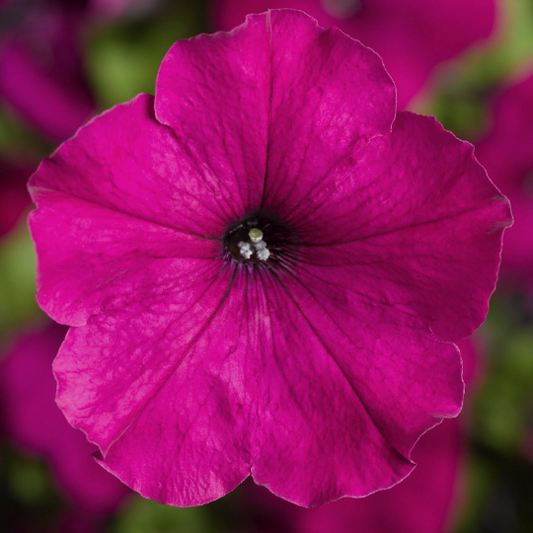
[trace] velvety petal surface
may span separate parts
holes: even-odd
[[[314,509],[301,509],[274,496],[262,488],[244,485],[241,494],[255,515],[262,517],[257,530],[270,532],[287,531],[294,533],[394,533],[441,533],[448,530],[453,518],[452,512],[459,495],[459,471],[464,450],[463,438],[459,420],[448,420],[421,438],[412,455],[419,465],[408,478],[396,486],[361,499],[346,498]]]
[[[475,43],[490,36],[496,17],[496,6],[494,0],[446,0],[439,2],[428,2],[424,0],[212,0],[214,25],[217,29],[228,30],[241,23],[248,13],[259,13],[269,9],[288,8],[301,10],[316,18],[321,26],[328,28],[334,25],[373,49],[383,58],[386,67],[398,87],[398,105],[401,110],[427,83],[433,71],[438,64],[457,55]]]
[[[391,136],[373,139],[357,156],[340,162],[310,195],[294,200],[279,216],[298,227],[302,242],[300,260],[311,274],[326,283],[333,283],[390,312],[390,315],[418,315],[440,339],[452,341],[468,336],[484,320],[488,307],[487,297],[495,288],[503,229],[511,223],[510,207],[507,201],[487,178],[485,171],[474,158],[472,146],[457,139],[432,118],[401,112],[397,116]],[[303,209],[304,204],[312,207]]]
[[[365,144],[371,136],[389,132],[395,111],[395,87],[375,53],[338,31],[318,28],[314,20],[300,12],[283,10],[248,17],[246,23],[227,34],[202,35],[192,40],[179,41],[172,47],[162,64],[157,82],[156,99],[156,117],[174,129],[178,137],[188,144],[190,150],[218,172],[220,179],[232,178],[228,193],[242,214],[262,205],[268,208],[274,196],[300,197],[321,180],[330,167]],[[204,113],[193,113],[200,105]],[[238,98],[233,94],[238,85]]]
[[[422,436],[413,451],[413,460],[417,463],[417,467],[409,477],[401,483],[386,491],[381,491],[366,498],[357,500],[343,499],[316,509],[305,510],[289,507],[281,501],[278,506],[288,507],[284,511],[289,523],[289,531],[296,533],[327,533],[331,531],[338,533],[346,533],[357,531],[364,533],[441,533],[450,529],[457,517],[457,512],[464,503],[463,496],[465,477],[461,470],[465,467],[466,444],[464,433],[465,420],[462,414],[458,419],[444,420],[441,425]],[[460,345],[465,369],[465,382],[471,381],[473,369],[476,365],[476,354],[470,341],[462,341]]]
[[[56,361],[55,369],[59,382],[68,385],[63,393],[60,386],[58,400],[65,412],[72,411],[71,404],[80,400],[67,390],[79,391],[79,376],[88,376],[86,390],[98,385],[99,395],[92,404],[86,400],[88,416],[107,402],[106,387],[90,368],[72,369],[73,354],[95,366],[96,360],[105,378],[112,365],[106,363],[106,345],[116,352],[121,345],[115,333],[120,330],[126,339],[131,326],[141,337],[143,361],[151,364],[158,370],[143,387],[157,383],[157,388],[149,398],[133,398],[144,405],[135,415],[123,417],[129,427],[109,449],[102,464],[121,479],[145,496],[176,505],[193,505],[209,501],[230,491],[251,472],[256,482],[265,485],[276,494],[302,505],[317,505],[346,494],[360,495],[394,484],[414,467],[388,440],[354,389],[353,375],[345,375],[332,354],[297,310],[289,295],[272,278],[254,279],[239,271],[232,282],[231,290],[226,293],[229,273],[223,275],[226,279],[213,285],[199,304],[204,308],[211,304],[212,313],[203,322],[190,317],[186,325],[176,317],[163,334],[152,331],[146,334],[135,319],[129,327],[124,320],[117,324],[112,316],[93,318],[86,328],[73,329]],[[127,368],[137,367],[136,354],[129,348],[116,354],[121,360],[130,359]],[[427,400],[439,413],[453,409],[438,400]],[[194,341],[183,347],[186,338],[180,328],[189,328],[196,323],[191,332]],[[457,379],[460,384],[460,362],[453,356]],[[94,345],[85,335],[101,333],[109,337],[96,337]],[[325,455],[330,458],[326,464],[317,463],[316,458]],[[411,436],[405,436],[407,449],[412,445]],[[114,407],[114,419],[124,415]],[[460,401],[463,389],[460,385],[457,395]],[[161,368],[166,369],[166,376],[161,380]],[[121,390],[111,392],[122,398]],[[90,341],[94,350],[86,350]],[[151,318],[145,314],[139,321]],[[126,403],[133,404],[131,395]]]
[[[173,280],[160,284],[155,276],[151,283],[152,292],[139,301],[107,310],[89,319],[86,326],[72,329],[54,363],[54,370],[59,383],[57,400],[70,422],[86,431],[90,440],[97,443],[104,453],[128,428],[140,412],[184,361],[187,368],[195,364],[188,351],[196,349],[197,338],[217,315],[217,307],[229,288],[228,269],[222,274],[217,266],[209,263],[202,267],[189,260],[175,266]],[[213,358],[221,355],[216,351]]]
[[[3,418],[6,430],[13,442],[27,452],[46,458],[53,470],[57,483],[67,499],[79,509],[92,513],[107,513],[116,508],[128,492],[127,488],[97,465],[92,455],[97,447],[88,443],[84,435],[70,426],[54,402],[56,384],[52,373],[51,364],[60,346],[67,329],[54,323],[19,337],[1,365],[0,390]]]
[[[462,400],[461,365],[455,346],[436,342],[423,330],[406,333],[392,324],[375,331],[383,317],[372,316],[369,307],[361,310],[368,323],[349,317],[347,327],[356,323],[358,330],[350,338],[311,302],[306,301],[309,317],[299,310],[297,300],[310,298],[288,279],[289,293],[267,274],[258,280],[239,272],[228,293],[222,291],[227,281],[211,288],[202,305],[219,298],[216,310],[199,329],[192,330],[194,340],[166,378],[151,375],[149,382],[159,381],[159,387],[149,399],[136,397],[145,405],[131,418],[131,424],[109,450],[101,464],[145,496],[178,506],[207,502],[233,489],[251,470],[254,480],[280,496],[302,505],[317,505],[344,495],[361,496],[396,483],[414,468],[407,457],[421,432],[438,422],[442,416],[456,414]],[[141,320],[150,320],[149,314],[129,324],[111,317],[93,319],[94,348],[87,352],[89,327],[73,329],[54,368],[62,384],[91,374],[92,387],[101,380],[88,368],[72,370],[72,354],[84,354],[82,359],[94,358],[105,375],[112,367],[106,361],[106,346],[121,347],[118,331],[127,339],[130,327],[144,337]],[[151,340],[141,341],[154,365],[160,368],[162,354],[182,353],[183,334],[173,322],[162,336],[150,329]],[[100,386],[100,397],[89,406],[87,413],[107,402],[105,384]],[[67,413],[72,402],[79,400],[60,391],[60,404]],[[130,351],[116,354],[123,360],[129,358],[128,368],[137,366]],[[70,365],[67,373],[59,365],[62,360]],[[324,464],[315,460],[320,456],[330,457]],[[379,334],[379,352],[374,345]]]
[[[116,107],[94,120],[71,140],[65,143],[48,159],[43,162],[30,181],[30,192],[39,209],[30,215],[30,226],[38,253],[38,302],[58,322],[74,325],[84,324],[88,317],[107,307],[120,306],[132,300],[140,302],[158,286],[179,281],[180,264],[186,259],[187,269],[207,268],[205,262],[221,252],[220,238],[233,213],[228,213],[228,203],[217,202],[203,172],[189,159],[168,128],[160,125],[153,119],[153,97],[141,95],[130,102]]]
[[[395,86],[383,67],[381,59],[372,51],[334,28],[327,30],[317,27],[316,22],[303,14],[287,10],[281,10],[270,14],[272,37],[271,75],[272,79],[268,155],[262,207],[280,211],[297,198],[301,199],[323,180],[333,166],[362,147],[375,135],[389,133],[396,109]]]
[[[443,416],[455,416],[461,407],[463,391],[459,353],[454,345],[436,341],[418,317],[390,313],[388,308],[367,300],[336,283],[332,274],[325,282],[302,267],[293,275],[280,275],[265,287],[265,297],[270,304],[272,353],[263,360],[260,367],[266,387],[255,395],[270,399],[261,418],[260,456],[252,471],[254,479],[279,495],[301,505],[317,505],[346,495],[361,496],[392,485],[407,475],[412,468],[409,459],[411,450],[421,433],[439,422]],[[329,456],[328,462],[311,461],[322,454]]]
[[[265,17],[250,18],[247,23],[231,32],[200,36],[175,43],[164,58],[157,78],[155,110],[158,121],[170,126],[180,143],[187,147],[188,154],[209,176],[210,182],[206,180],[205,194],[211,193],[224,205],[230,206],[238,217],[256,208],[261,200],[266,165],[269,119],[269,104],[271,76],[270,59],[270,35]]]
[[[238,281],[229,268],[217,276],[201,273],[197,276],[206,280],[195,295],[191,280],[182,273],[183,283],[189,283],[188,290],[170,290],[166,294],[146,300],[136,315],[127,309],[92,318],[85,327],[72,329],[53,367],[59,382],[58,402],[73,424],[86,429],[90,440],[97,442],[106,455],[102,465],[143,495],[164,503],[183,506],[198,505],[222,496],[236,487],[249,473],[251,458],[249,441],[254,436],[249,421],[250,404],[255,402],[244,367],[255,363],[255,354],[246,344],[247,318],[242,309],[247,307],[246,283]]]

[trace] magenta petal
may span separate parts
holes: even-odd
[[[26,51],[13,43],[0,52],[0,96],[4,99],[21,115],[45,134],[54,139],[61,141],[71,136],[90,116],[94,111],[94,103],[89,96],[79,89],[74,90],[66,83],[59,83],[54,74],[42,70],[33,58],[29,57]]]
[[[271,22],[272,41],[271,50],[271,71],[270,118],[267,173],[265,179],[265,191],[262,204],[266,209],[287,205],[289,210],[316,186],[320,184],[332,166],[365,145],[372,136],[389,133],[396,112],[396,92],[394,84],[384,69],[381,58],[371,50],[334,28],[326,30],[318,27],[313,19],[298,12],[283,10],[270,13],[266,20]]]
[[[130,286],[138,299],[124,305],[120,302],[88,320],[87,325],[70,331],[54,363],[54,372],[58,381],[57,402],[73,426],[83,429],[91,442],[95,442],[104,453],[128,428],[146,405],[185,360],[187,367],[193,364],[189,352],[195,345],[196,335],[201,335],[207,323],[216,313],[217,305],[227,291],[229,282],[216,265],[198,263],[192,260],[176,261],[160,263],[145,273],[149,277],[144,281],[137,275],[138,286]]]
[[[359,496],[393,485],[407,475],[413,467],[409,460],[411,450],[421,433],[438,423],[443,416],[456,416],[462,404],[461,364],[458,349],[454,345],[436,342],[420,321],[384,306],[380,307],[344,290],[330,278],[323,280],[300,268],[297,279],[284,274],[264,287],[270,306],[272,352],[263,356],[256,381],[261,387],[254,396],[265,399],[258,448],[259,457],[252,469],[254,479],[282,497],[301,505],[310,506],[337,499],[343,495]],[[323,463],[315,459],[323,454],[330,458]]]
[[[33,238],[44,245],[38,247],[38,301],[51,317],[60,322],[72,325],[84,325],[90,316],[129,304],[137,305],[158,290],[165,291],[180,284],[180,280],[176,278],[183,268],[203,273],[212,269],[209,259],[220,249],[219,243],[186,235],[171,229],[58,193],[48,192],[39,209],[31,214],[30,221]],[[63,240],[56,240],[57,228],[63,228]],[[65,276],[66,272],[78,271],[77,277]],[[42,264],[51,265],[53,268],[41,268]],[[53,225],[42,223],[53,220]]]
[[[372,495],[368,499],[353,501],[346,499],[310,511],[295,510],[291,531],[298,533],[323,533],[328,530],[343,533],[358,531],[366,533],[442,533],[451,522],[450,506],[457,495],[459,466],[464,445],[458,420],[445,420],[442,425],[422,437],[413,454],[418,466],[409,478],[399,485],[389,490]]]
[[[455,516],[456,505],[460,503],[462,483],[461,468],[465,450],[460,419],[444,420],[442,424],[421,437],[411,455],[418,466],[403,482],[388,490],[375,493],[366,498],[356,499],[347,498],[313,509],[300,509],[250,484],[245,484],[241,492],[247,504],[261,517],[266,517],[267,523],[272,524],[270,529],[263,527],[263,522],[257,524],[260,531],[289,531],[293,533],[323,533],[331,531],[338,533],[350,533],[360,531],[364,533],[441,533],[447,531]],[[465,381],[470,381],[476,364],[476,353],[471,341],[460,341],[464,363]]]
[[[283,216],[302,227],[302,261],[315,265],[315,270],[366,297],[398,311],[421,316],[438,337],[444,340],[456,340],[468,336],[484,320],[488,307],[486,295],[493,291],[496,283],[503,228],[510,224],[511,216],[508,202],[487,178],[485,171],[474,158],[472,146],[459,140],[445,130],[432,118],[400,112],[391,135],[374,140],[356,157],[341,162],[307,200],[315,207],[304,211],[296,207]]]
[[[172,127],[180,139],[189,144],[191,152],[221,176],[231,177],[230,183],[223,182],[241,212],[248,212],[260,203],[267,208],[281,198],[301,198],[335,162],[365,144],[371,136],[389,132],[395,111],[395,88],[380,59],[374,52],[337,31],[318,28],[315,21],[302,13],[287,10],[249,16],[245,24],[226,34],[203,35],[193,40],[176,42],[163,62],[157,81],[156,112],[158,119]],[[194,108],[200,104],[206,110],[202,113],[194,113]],[[238,85],[239,99],[233,94]]]
[[[212,0],[212,6],[215,28],[223,30],[228,30],[241,23],[248,13],[258,13],[270,9],[288,8],[302,10],[318,20],[319,24],[324,27],[336,26],[352,37],[360,40],[375,51],[383,58],[385,65],[398,87],[398,106],[402,110],[427,83],[433,71],[438,64],[459,54],[478,41],[487,38],[492,32],[496,17],[495,0],[448,0],[437,2],[420,0]]]
[[[192,186],[194,168],[172,140],[172,133],[149,116],[153,98],[141,95],[129,103],[117,107],[92,121],[88,126],[80,130],[75,138],[63,144],[50,159],[44,161],[30,181],[30,192],[39,209],[30,215],[30,227],[38,252],[38,301],[56,321],[73,325],[83,325],[91,314],[97,314],[106,308],[119,306],[131,300],[139,301],[152,292],[151,284],[163,285],[174,282],[173,264],[177,272],[184,257],[203,265],[203,258],[210,258],[219,253],[220,243],[200,233],[221,235],[228,214],[207,191]],[[189,182],[178,178],[188,171]],[[64,275],[72,270],[78,273],[75,277]],[[58,231],[62,231],[63,239],[57,239]]]
[[[257,531],[303,533],[443,533],[452,524],[454,507],[460,496],[460,468],[464,451],[464,443],[459,420],[448,420],[421,438],[412,455],[419,465],[406,480],[392,488],[360,499],[347,498],[312,509],[301,509],[270,494],[262,488],[245,485],[242,490],[246,503],[261,520],[257,522]],[[264,525],[265,518],[270,527]]]
[[[80,39],[84,17],[83,2],[51,1],[27,2],[15,0],[0,6],[0,19],[2,23],[2,37],[0,41],[0,98],[42,133],[60,142],[71,136],[94,113],[95,103],[85,79]]]
[[[33,170],[31,163],[16,160],[12,161],[0,157],[0,238],[13,229],[20,219],[23,212],[30,207],[31,203],[27,190],[26,183]]]
[[[30,191],[37,206],[46,205],[47,194],[52,191],[161,225],[186,234],[197,234],[203,237],[217,236],[235,213],[233,206],[225,199],[220,199],[216,177],[208,174],[188,153],[188,147],[177,142],[172,131],[158,123],[153,114],[153,96],[141,94],[125,104],[118,105],[94,119],[79,131],[74,138],[62,144],[50,158],[44,160],[30,182]]]
[[[173,129],[179,141],[187,145],[189,155],[209,174],[211,183],[206,180],[205,186],[220,196],[220,200],[233,206],[238,213],[250,211],[260,203],[266,166],[269,112],[270,78],[270,33],[264,17],[251,17],[246,24],[227,34],[202,35],[190,40],[179,41],[173,45],[161,64],[156,86],[156,115],[159,120]]]
[[[222,496],[233,489],[249,475],[250,465],[250,380],[244,367],[254,364],[255,358],[241,333],[246,317],[240,315],[246,283],[234,283],[234,277],[228,269],[209,282],[190,290],[169,292],[158,300],[144,301],[136,315],[119,311],[109,316],[92,318],[86,327],[72,329],[53,367],[59,382],[58,402],[72,424],[86,430],[90,440],[98,442],[105,455],[102,465],[144,496],[166,503],[183,506],[198,505]],[[169,297],[175,303],[169,308],[164,304]],[[182,271],[178,277],[188,279]]]

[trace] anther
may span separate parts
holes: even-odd
[[[240,251],[240,255],[244,257],[246,259],[250,259],[250,258],[253,254],[250,243],[248,243],[240,241],[239,243],[238,241],[238,246]]]

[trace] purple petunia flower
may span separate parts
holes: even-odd
[[[35,169],[31,164],[17,160],[6,159],[0,153],[0,238],[11,231],[20,219],[23,212],[29,208],[31,202],[27,192],[26,183],[28,178]]]
[[[7,434],[15,444],[27,452],[45,458],[51,466],[59,487],[69,502],[80,512],[85,513],[84,521],[114,510],[129,491],[126,487],[99,467],[91,455],[95,450],[82,433],[69,426],[54,402],[56,384],[50,367],[68,328],[52,323],[39,329],[20,336],[0,366],[0,396],[3,420]]]
[[[71,136],[94,112],[95,106],[83,73],[80,43],[81,22],[84,13],[80,3],[69,0],[34,2],[18,0],[4,0],[0,6],[0,99],[41,132],[55,140],[62,141]]]
[[[436,67],[443,62],[457,56],[474,44],[490,36],[496,20],[495,0],[442,0],[435,2],[424,0],[212,0],[215,28],[223,30],[228,30],[241,23],[246,14],[264,11],[269,8],[288,8],[299,9],[316,18],[321,25],[327,27],[335,25],[352,37],[359,39],[380,54],[398,89],[398,106],[401,110],[426,86]]]
[[[133,17],[145,14],[157,9],[164,3],[164,0],[151,0],[147,3],[146,0],[89,0],[89,12],[98,19],[109,20],[125,17]]]
[[[495,283],[503,228],[510,223],[509,207],[473,156],[473,148],[444,130],[434,119],[395,111],[395,88],[378,55],[336,29],[324,30],[303,13],[286,10],[248,17],[246,23],[232,31],[176,42],[162,62],[154,98],[144,94],[97,117],[44,161],[29,183],[38,208],[29,218],[38,257],[38,301],[55,320],[72,326],[54,363],[59,405],[73,426],[81,428],[101,450],[101,464],[142,495],[173,505],[197,505],[223,496],[251,474],[256,483],[299,505],[316,505],[345,496],[362,496],[397,483],[414,469],[409,454],[422,432],[460,411],[463,394],[459,351],[451,342],[469,335],[484,319]]]
[[[512,201],[515,224],[507,236],[503,252],[502,274],[509,285],[525,287],[533,294],[533,241],[530,236],[533,224],[533,72],[528,77],[500,92],[495,99],[492,112],[492,127],[486,136],[476,144],[476,154],[487,169],[497,185]]]

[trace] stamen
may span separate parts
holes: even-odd
[[[286,265],[288,261],[292,263],[294,252],[292,245],[295,235],[284,223],[269,213],[259,211],[228,228],[224,236],[224,248],[226,255],[238,264],[243,263],[253,265],[261,263],[269,268],[275,268],[282,265]]]
[[[269,258],[270,254],[270,251],[266,247],[263,249],[256,249],[256,253],[259,260],[264,261],[265,261]]]
[[[238,241],[238,245],[240,252],[240,254],[246,259],[250,259],[250,258],[253,254],[250,243],[248,243],[240,241],[239,243]]]

